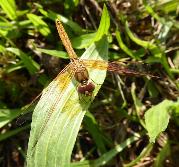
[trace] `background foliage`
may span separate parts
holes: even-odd
[[[105,1],[109,13],[111,22],[110,29],[108,36],[109,46],[108,56],[111,61],[117,60],[124,61],[140,61],[148,64],[152,67],[148,70],[154,74],[160,76],[159,80],[140,77],[128,77],[110,73],[107,77],[98,95],[85,116],[75,145],[71,159],[74,166],[98,166],[102,165],[113,166],[132,166],[136,165],[145,166],[179,166],[178,158],[176,157],[179,153],[179,137],[177,132],[178,124],[179,103],[177,99],[178,95],[179,53],[179,37],[178,33],[179,29],[178,14],[179,9],[178,0],[141,1],[137,0],[123,1]],[[17,125],[15,120],[20,114],[24,106],[31,102],[42,90],[59,72],[68,62],[68,56],[61,43],[58,36],[55,25],[55,18],[59,15],[64,25],[66,30],[69,35],[76,52],[80,56],[91,43],[98,39],[94,39],[97,29],[99,25],[104,1],[96,1],[92,0],[86,1],[71,0],[59,1],[55,0],[47,1],[0,0],[0,7],[0,122],[1,131],[0,138],[0,162],[1,166],[24,166],[30,127],[30,124],[21,125]],[[145,65],[145,70],[149,66]]]

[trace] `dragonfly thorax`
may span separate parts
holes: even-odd
[[[75,79],[79,82],[81,83],[85,81],[88,81],[89,77],[89,75],[87,69],[83,67],[79,67],[81,68],[77,68],[79,69],[75,71]]]

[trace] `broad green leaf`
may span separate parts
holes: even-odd
[[[29,19],[37,29],[43,36],[47,36],[51,34],[51,32],[47,24],[43,21],[41,17],[34,14],[27,14],[27,16]]]
[[[89,74],[91,79],[96,86],[96,88],[92,97],[86,97],[79,95],[76,89],[78,84],[73,78],[67,86],[68,80],[68,72],[61,73],[61,79],[59,84],[57,80],[52,81],[48,87],[43,91],[42,96],[34,111],[32,121],[30,137],[28,146],[27,159],[27,167],[35,167],[40,166],[47,167],[51,167],[52,163],[55,166],[65,167],[69,166],[73,147],[84,115],[93,99],[96,95],[99,89],[105,78],[106,72],[105,70],[89,69]],[[99,60],[103,59],[107,60],[108,50],[108,43],[106,37],[91,45],[85,52],[80,59],[90,59]],[[66,87],[65,91],[62,93],[63,87]]]
[[[80,49],[81,49],[85,48],[87,43],[88,43],[95,37],[96,33],[92,33],[88,34],[85,34],[71,39],[73,40],[71,40],[73,48]]]
[[[23,62],[25,67],[26,67],[30,74],[34,74],[35,73],[39,70],[40,66],[30,57],[25,53],[24,52],[17,48],[6,48],[6,50],[11,52],[18,56]]]
[[[16,13],[16,5],[14,0],[0,0],[0,5],[4,11],[11,20],[15,20],[17,16]]]
[[[105,153],[99,158],[98,159],[89,161],[87,160],[81,162],[71,163],[70,167],[79,167],[77,166],[84,167],[97,167],[106,165],[109,161],[113,159],[117,154],[121,152],[127,147],[137,140],[138,140],[140,136],[137,133],[136,136],[131,137],[127,139],[127,140],[122,143],[115,146],[115,148],[114,148],[109,151]]]
[[[12,120],[20,115],[21,111],[20,109],[0,109],[0,128],[1,128],[8,123],[12,121]]]
[[[46,49],[36,48],[37,51],[48,54],[49,55],[61,58],[65,59],[69,59],[68,54],[67,53],[63,51],[51,50]]]
[[[110,19],[108,11],[104,3],[103,10],[101,18],[99,27],[95,37],[91,42],[92,43],[101,39],[104,34],[106,34],[107,36],[110,25]]]
[[[166,129],[168,125],[170,116],[169,113],[171,110],[176,109],[176,106],[179,105],[179,101],[176,102],[168,100],[165,100],[163,101],[157,105],[153,106],[153,107],[146,111],[145,116],[145,120],[146,128],[148,132],[148,134],[150,138],[150,142],[155,142],[156,139],[158,135]]]

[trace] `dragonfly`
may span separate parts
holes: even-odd
[[[74,50],[67,34],[62,24],[58,18],[56,21],[56,27],[58,31],[58,33],[65,48],[68,54],[70,59],[70,63],[61,73],[65,72],[66,71],[70,71],[69,74],[72,78],[74,75],[75,80],[78,81],[79,84],[77,88],[78,93],[87,96],[91,96],[95,88],[95,86],[93,82],[89,80],[89,74],[87,68],[93,68],[101,70],[105,70],[113,72],[118,72],[116,73],[124,75],[147,76],[154,77],[154,76],[148,73],[143,72],[140,72],[127,68],[118,62],[110,62],[99,60],[91,60],[79,59]],[[56,79],[58,80],[58,76]]]
[[[60,20],[58,18],[56,21],[56,27],[60,38],[69,56],[70,60],[70,62],[57,76],[42,92],[43,93],[40,94],[41,98],[46,95],[50,96],[50,93],[57,93],[54,97],[52,106],[48,109],[48,112],[40,131],[37,139],[32,147],[33,149],[37,145],[38,141],[42,135],[45,129],[50,118],[55,110],[55,108],[65,93],[66,90],[72,79],[75,79],[77,82],[76,88],[79,95],[83,95],[88,97],[92,96],[95,89],[95,85],[93,81],[90,79],[88,69],[90,68],[100,70],[105,70],[118,73],[118,74],[125,75],[145,76],[154,77],[153,75],[144,72],[140,72],[133,70],[135,69],[130,69],[123,65],[118,62],[110,62],[102,60],[95,60],[79,59],[73,48],[69,38]],[[54,91],[59,90],[60,94],[59,94]]]

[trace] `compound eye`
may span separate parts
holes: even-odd
[[[90,82],[86,85],[81,85],[81,83],[78,87],[78,92],[82,94],[90,96],[93,91],[94,91],[95,87],[95,85],[91,82]]]

